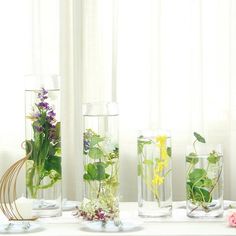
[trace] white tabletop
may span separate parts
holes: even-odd
[[[228,227],[225,218],[228,212],[226,209],[224,217],[220,219],[212,220],[205,221],[193,220],[185,216],[185,209],[181,208],[174,208],[172,217],[164,219],[150,220],[140,219],[137,215],[137,203],[132,202],[128,203],[120,203],[121,215],[126,218],[139,221],[140,225],[138,228],[133,231],[127,232],[110,233],[98,232],[92,232],[87,230],[79,219],[74,217],[70,211],[64,212],[62,217],[52,218],[46,219],[46,218],[37,220],[40,225],[41,223],[44,230],[33,233],[27,233],[28,236],[35,235],[47,236],[51,235],[64,236],[72,236],[77,235],[81,236],[86,235],[123,235],[121,236],[130,235],[159,235],[166,236],[179,235],[183,236],[187,235],[200,236],[204,235],[209,236],[213,235],[216,236],[220,235],[223,236],[236,235],[236,228]],[[176,204],[175,202],[175,206],[179,206],[182,204]]]

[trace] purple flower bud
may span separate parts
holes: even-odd
[[[48,91],[43,88],[42,89],[38,94],[38,98],[39,98],[41,102],[45,102],[43,101],[46,100],[48,98],[47,93],[48,95]]]
[[[42,94],[44,95],[48,94],[48,91],[46,89],[42,88]]]
[[[84,140],[84,150],[85,154],[87,154],[89,150],[90,146],[90,142],[88,140]]]
[[[43,127],[39,126],[34,126],[35,130],[40,133],[41,132],[43,132]]]
[[[55,129],[56,127],[56,126],[50,123],[49,125],[51,129]]]
[[[49,123],[54,120],[54,117],[50,116],[47,116],[46,118]]]
[[[56,113],[52,110],[48,112],[48,115],[52,117],[55,117],[56,115]]]

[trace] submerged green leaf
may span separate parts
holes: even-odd
[[[206,176],[207,174],[205,170],[206,169],[197,168],[193,170],[189,175],[189,179],[193,184],[197,182]]]
[[[172,155],[172,151],[171,147],[167,147],[167,153],[170,158]]]
[[[150,140],[142,140],[138,139],[138,154],[141,154],[143,151],[144,145],[147,145],[152,143],[152,141]],[[142,138],[142,136],[138,137],[141,138]]]
[[[90,148],[89,153],[88,153],[90,158],[94,159],[98,159],[102,157],[103,155],[103,154],[102,150],[96,147],[92,147],[94,148]]]
[[[103,138],[98,135],[93,135],[90,140],[90,147],[93,147],[99,143],[105,140],[103,139],[105,138]]]
[[[45,160],[44,168],[47,172],[48,171],[54,170],[61,175],[61,157],[57,156],[51,156]]]
[[[197,186],[195,185],[191,182],[187,182],[186,186],[187,198],[187,199],[192,201],[194,204],[199,203],[208,203],[212,202],[212,198],[211,193],[207,190],[200,186]]]
[[[105,166],[106,166],[105,163],[99,162],[98,162],[94,163],[94,164],[96,168],[97,173],[96,174],[96,180],[100,181],[106,179]]]
[[[191,153],[187,156],[186,157],[186,162],[187,162],[194,165],[198,163],[199,159],[200,158],[198,158],[196,153]]]
[[[210,192],[203,188],[194,187],[193,190],[194,200],[198,202],[210,203],[212,201],[212,197],[210,193]]]
[[[204,181],[204,187],[205,187],[209,188],[213,186],[213,181],[211,179],[207,178],[205,178]]]
[[[211,153],[210,154],[208,158],[209,163],[214,164],[216,164],[220,159],[219,155],[214,151]]]
[[[110,175],[106,173],[105,172],[105,168],[107,167],[106,163],[102,162],[97,162],[93,163],[89,163],[86,167],[86,172],[83,177],[85,181],[86,180],[92,181],[96,180],[99,181],[103,180],[107,178],[109,178]]]

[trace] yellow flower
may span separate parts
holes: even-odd
[[[159,161],[157,164],[156,169],[155,167],[155,172],[159,173],[162,172],[165,167],[167,167],[168,163],[168,161],[166,160],[162,161]]]
[[[163,135],[164,136],[157,136],[156,139],[157,145],[160,149],[161,160],[162,159],[164,160],[168,158],[168,155],[166,146],[167,136]]]
[[[166,144],[167,136],[165,135],[161,136],[157,136],[156,138],[156,142],[161,144],[159,145],[161,146],[165,146]]]
[[[154,179],[152,180],[152,184],[155,185],[159,185],[163,184],[164,180],[164,177],[158,176],[160,175],[155,175]]]

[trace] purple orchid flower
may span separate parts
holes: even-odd
[[[48,110],[50,109],[49,104],[46,102],[41,102],[37,104],[37,106],[45,109]]]
[[[48,95],[48,91],[43,88],[42,89],[38,94],[38,98],[42,101],[40,102],[44,102],[44,100],[46,100],[48,98],[47,93]]]

